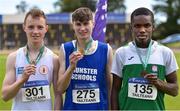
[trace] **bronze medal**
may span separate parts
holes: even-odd
[[[144,69],[141,73],[141,76],[144,77],[147,73]]]

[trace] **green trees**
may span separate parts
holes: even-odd
[[[160,38],[158,39],[161,39],[167,36],[168,35],[176,33],[180,33],[180,0],[155,0],[157,4],[153,5],[153,9],[156,14],[161,14],[165,15],[167,19],[166,20],[165,22],[161,23],[157,26],[157,30],[155,34],[156,34],[155,36]]]
[[[95,11],[96,9],[96,4],[98,0],[57,0],[54,4],[55,8],[59,8],[57,10],[57,12],[71,12],[80,7],[83,6],[89,7],[92,11]],[[126,7],[125,9],[124,0],[107,0],[108,2],[108,11],[114,12],[112,11],[123,12],[124,14]]]
[[[82,6],[88,6],[91,10],[95,11],[95,5],[96,7],[95,3],[96,5],[96,0],[57,0],[54,4],[55,8],[58,8],[57,12],[71,12],[78,8]]]

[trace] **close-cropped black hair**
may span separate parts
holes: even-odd
[[[154,15],[152,11],[144,7],[141,7],[136,9],[132,12],[131,17],[131,24],[133,22],[134,16],[142,15],[151,16],[152,23],[154,24]]]

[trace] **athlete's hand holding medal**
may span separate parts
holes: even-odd
[[[158,80],[157,75],[158,74],[151,73],[149,74],[144,75],[144,79],[145,77],[150,83],[151,84],[155,84],[153,85],[157,84],[158,81],[156,80]]]
[[[32,61],[32,63],[27,65],[24,69],[22,76],[22,79],[23,77],[26,82],[28,79],[31,75],[35,75],[36,69],[36,67],[34,63]]]
[[[141,72],[141,76],[148,80],[150,84],[156,84],[157,82],[157,78],[158,80],[157,75],[158,74],[151,73],[147,73],[145,70]]]
[[[35,75],[36,71],[36,64],[38,63],[42,56],[44,51],[45,46],[44,45],[41,47],[37,56],[35,59],[31,59],[34,57],[30,57],[30,53],[28,45],[26,47],[26,52],[27,50],[26,54],[26,58],[29,64],[25,67],[23,73],[22,77],[26,80],[28,80],[29,76],[31,75]]]
[[[79,49],[81,50],[74,51],[69,57],[70,66],[73,68],[75,68],[78,61],[83,58],[84,54],[83,49]]]
[[[90,54],[95,48],[95,46],[93,44],[93,39],[91,38],[89,42],[86,43],[86,47],[84,48],[78,46],[78,41],[76,41],[75,48],[74,47],[74,52],[70,55],[69,60],[70,60],[70,64],[73,68],[76,67],[77,62],[84,57],[84,55]]]

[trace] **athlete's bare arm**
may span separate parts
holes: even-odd
[[[16,96],[16,95],[24,83],[28,80],[29,76],[35,73],[36,67],[33,65],[29,65],[25,67],[22,75],[17,81],[16,79],[15,68],[16,56],[16,52],[12,52],[14,53],[9,54],[7,58],[6,67],[6,72],[2,87],[2,99],[5,101],[7,101],[11,99]]]
[[[54,110],[60,110],[62,107],[63,102],[62,95],[59,91],[58,93],[57,86],[58,73],[59,69],[59,60],[57,59],[59,59],[57,55],[54,54],[53,59],[53,67],[54,65],[53,70],[53,82],[54,96]]]
[[[148,74],[146,78],[150,81],[150,83],[154,84],[157,88],[159,90],[163,92],[172,96],[177,96],[178,94],[178,89],[177,76],[176,71],[175,71],[171,73],[166,76],[166,82],[161,80],[157,78],[157,75],[156,77],[152,76],[150,75],[152,74]]]
[[[106,77],[107,75],[106,79],[107,77],[107,82],[108,94],[109,108],[110,110],[111,108],[111,103],[110,105],[111,101],[111,96],[112,82],[112,76],[111,72],[112,62],[113,54],[112,49],[109,45],[109,47],[108,60],[106,66],[107,71],[106,69]]]
[[[70,64],[68,68],[67,69],[66,71],[65,68],[65,59],[66,61],[65,56],[62,46],[60,49],[59,60],[60,64],[58,76],[58,80],[57,83],[58,87],[58,91],[61,91],[59,92],[64,93],[68,87],[70,83],[72,75],[73,72],[76,67],[76,65],[78,61],[79,60],[84,56],[79,52],[73,52],[69,57]]]
[[[113,83],[112,87],[111,102],[111,109],[114,110],[119,110],[120,109],[119,106],[120,108],[119,103],[119,93],[121,88],[122,82],[122,78],[118,77],[117,75],[113,74]]]

